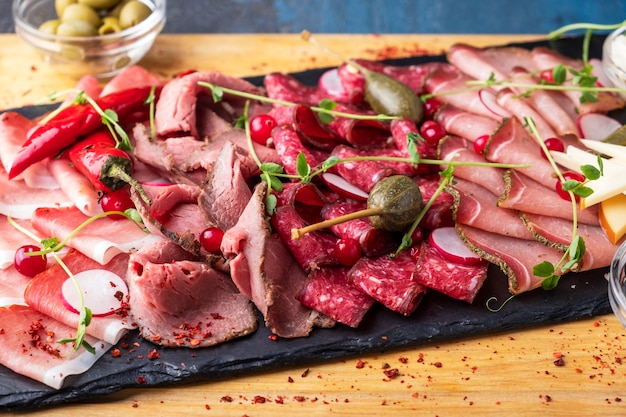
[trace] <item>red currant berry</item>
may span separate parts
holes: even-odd
[[[211,253],[215,253],[220,252],[221,245],[224,233],[220,228],[216,227],[210,227],[201,232],[199,237],[199,241],[203,249]]]
[[[427,119],[433,119],[438,110],[441,108],[442,104],[438,99],[431,97],[427,99],[426,99],[424,103],[424,109],[425,115]]]
[[[130,196],[129,191],[125,188],[123,188],[106,194],[101,197],[100,202],[103,211],[119,211],[123,212],[128,209],[135,208],[135,206]],[[124,219],[126,217],[116,214],[112,214],[114,215],[107,216],[114,220]]]
[[[267,114],[261,114],[254,117],[250,120],[250,131],[251,139],[255,142],[264,145],[266,145],[269,138],[270,138],[272,130],[277,126],[276,120],[271,116]]]
[[[552,69],[548,69],[543,71],[540,73],[540,78],[544,83],[551,84],[555,84],[554,74]]]
[[[16,250],[14,257],[14,265],[16,270],[23,275],[30,277],[33,277],[45,270],[47,266],[47,259],[46,255],[27,255],[31,252],[36,252],[41,250],[38,246],[32,245],[24,245]]]
[[[347,266],[351,266],[355,264],[361,257],[361,248],[360,244],[357,240],[349,238],[344,238],[338,240],[335,245],[334,252],[335,257],[338,262],[342,265]]]
[[[436,122],[431,120],[427,120],[422,124],[420,128],[420,132],[421,136],[425,139],[428,144],[432,146],[437,146],[442,138],[446,135],[446,131]]]
[[[473,146],[474,150],[477,154],[482,155],[489,138],[489,135],[482,135],[475,139]]]
[[[565,148],[564,144],[559,138],[553,137],[545,140],[544,143],[546,147],[549,151],[553,151],[564,152]],[[546,159],[548,158],[547,157],[544,151],[542,149],[542,156]]]
[[[583,183],[586,179],[582,174],[572,171],[563,172],[563,176],[566,182],[571,180]],[[563,185],[560,179],[558,179],[555,185],[555,189],[558,195],[565,200],[570,201],[572,200],[568,191],[563,190]],[[580,197],[578,195],[574,195],[575,201],[578,202],[580,201]]]

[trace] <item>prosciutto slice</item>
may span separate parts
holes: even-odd
[[[95,348],[95,355],[82,349],[74,353],[71,343],[65,344],[56,343],[57,339],[64,338],[75,333],[76,329],[63,324],[28,306],[16,305],[0,307],[0,320],[2,324],[2,332],[0,332],[0,364],[17,373],[33,379],[55,389],[60,389],[67,377],[86,372],[112,345],[92,337],[88,336],[84,339]]]
[[[16,230],[14,226],[9,223],[7,216],[0,215],[0,236],[3,236],[0,240],[0,271],[9,267],[14,264],[13,263],[15,252],[21,246],[29,244],[36,244],[40,242],[34,242],[27,236]],[[11,219],[20,226],[32,232],[37,235],[27,220]]]
[[[508,278],[509,291],[513,294],[517,294],[532,290],[541,286],[542,278],[532,275],[533,266],[542,262],[547,261],[555,265],[559,262],[563,253],[534,240],[530,241],[488,232],[465,225],[457,225],[457,229],[467,243],[485,259],[494,264],[498,265]]]
[[[509,88],[501,88],[496,95],[496,100],[502,107],[506,109],[512,114],[523,124],[525,123],[524,117],[531,118],[535,124],[540,137],[543,140],[557,136],[557,134],[541,114],[534,109],[528,99],[515,93]]]
[[[490,117],[475,114],[462,110],[450,105],[445,105],[435,114],[435,120],[445,129],[448,134],[458,136],[473,142],[477,138],[484,135],[491,135],[499,127],[499,122]]]
[[[0,271],[0,306],[9,306],[13,304],[25,304],[23,295],[26,288],[29,283],[31,278],[23,275],[17,271],[13,265]]]
[[[24,293],[25,302],[34,309],[76,329],[79,322],[79,315],[67,308],[62,298],[61,286],[69,278],[67,273],[59,264],[55,264],[31,280]],[[90,324],[87,328],[87,333],[97,338],[112,344],[116,344],[128,330],[136,327],[131,317],[127,317],[127,312],[121,310],[120,314],[113,314],[105,316],[94,316]],[[86,271],[94,271],[91,273],[97,274],[99,270],[108,270],[123,278],[125,277],[128,263],[128,254],[119,254],[104,266],[92,260],[75,250],[71,250],[62,258],[64,263],[73,274]]]

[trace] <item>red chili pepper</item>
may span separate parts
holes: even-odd
[[[64,109],[43,125],[37,127],[30,132],[26,141],[18,152],[9,172],[9,179],[14,178],[31,165],[46,158],[55,156],[65,148],[73,144],[79,138],[89,134],[103,125],[102,115],[90,103],[72,105]],[[112,93],[95,100],[96,104],[103,110],[113,110],[120,119],[143,108],[145,100],[150,96],[152,86],[127,89]]]
[[[87,178],[97,190],[107,193],[112,192],[126,185],[132,174],[133,165],[131,159],[127,153],[123,150],[116,148],[116,142],[107,129],[101,128],[75,144],[68,151],[68,156],[75,168]]]

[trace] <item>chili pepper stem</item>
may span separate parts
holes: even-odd
[[[292,240],[297,240],[303,237],[307,233],[327,228],[337,224],[360,218],[379,215],[383,213],[384,209],[380,207],[370,208],[361,210],[340,216],[300,228],[295,228],[291,230],[291,236]]]
[[[142,199],[147,205],[151,205],[152,201],[150,197],[146,194],[141,184],[136,181],[133,177],[129,175],[120,167],[116,165],[112,165],[107,173],[107,177],[118,178],[131,186],[138,192]]]

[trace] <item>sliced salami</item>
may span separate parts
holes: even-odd
[[[334,168],[339,175],[352,184],[361,189],[369,193],[376,183],[382,179],[395,174],[396,172],[384,164],[377,161],[360,160],[358,161],[348,161],[337,164]],[[341,159],[357,157],[360,156],[359,152],[353,148],[343,145],[339,145],[332,151],[332,155]]]

